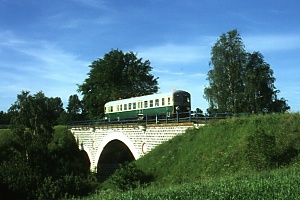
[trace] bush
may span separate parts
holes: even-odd
[[[39,180],[39,174],[32,170],[29,165],[25,161],[20,158],[15,157],[10,160],[2,162],[0,164],[0,186],[3,187],[1,191],[1,198],[8,199],[17,199],[21,200],[30,199],[35,199],[35,192],[38,186]]]
[[[108,181],[113,185],[117,187],[117,189],[119,189],[123,191],[130,190],[134,189],[142,185],[149,183],[154,180],[154,179],[153,175],[149,174],[147,174],[138,168],[135,163],[128,163],[130,164],[125,164],[114,173]]]
[[[79,176],[70,175],[66,175],[58,180],[54,180],[50,177],[45,178],[43,183],[41,187],[40,186],[37,195],[38,199],[42,200],[46,199],[48,200],[52,200],[64,198],[79,197],[86,196],[92,192],[96,187],[97,186],[96,179],[87,178]]]

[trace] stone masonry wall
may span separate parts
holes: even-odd
[[[103,149],[108,142],[116,139],[121,141],[126,144],[133,154],[136,160],[163,142],[169,140],[175,136],[184,133],[187,129],[195,126],[191,123],[187,123],[185,124],[156,124],[144,126],[134,125],[105,126],[85,127],[75,127],[71,128],[71,131],[75,137],[80,148],[86,151],[89,157],[91,164],[91,170],[97,170],[97,163]]]

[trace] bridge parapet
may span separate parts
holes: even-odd
[[[71,131],[75,137],[80,148],[86,152],[89,158],[90,162],[90,167],[92,171],[97,171],[98,162],[102,154],[104,149],[110,142],[118,140],[125,144],[133,155],[134,159],[138,159],[147,153],[160,144],[171,139],[172,138],[177,135],[183,134],[187,129],[195,127],[194,123],[181,123],[179,124],[154,124],[140,125],[136,124],[132,125],[99,126],[85,126],[87,127],[80,126],[71,128]],[[196,126],[202,126],[201,124]]]

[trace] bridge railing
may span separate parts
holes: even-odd
[[[120,125],[124,126],[138,124],[160,124],[177,123],[192,122],[198,124],[205,124],[211,121],[212,120],[218,120],[223,119],[230,118],[234,116],[248,115],[248,113],[230,114],[232,113],[215,113],[214,115],[210,115],[201,113],[190,112],[187,112],[183,113],[177,113],[173,116],[163,115],[145,115],[143,119],[140,119],[136,117],[123,119],[106,120],[102,119],[98,120],[90,120],[78,121],[72,122],[68,124],[69,127],[84,126],[84,127],[93,126],[113,126]]]

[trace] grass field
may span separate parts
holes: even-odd
[[[113,187],[110,188],[104,185],[97,193],[85,198],[86,200],[103,199],[296,199],[300,198],[300,167],[299,163],[300,137],[300,114],[261,115],[228,119],[211,124],[199,129],[191,129],[184,134],[162,144],[145,156],[135,162],[138,168],[155,176],[155,180],[146,186],[142,185],[136,189],[123,192]]]
[[[0,129],[0,134],[5,134],[10,133],[10,129]]]

